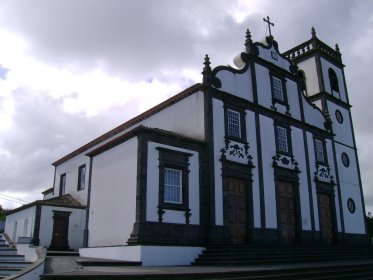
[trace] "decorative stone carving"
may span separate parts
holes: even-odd
[[[226,139],[226,147],[220,150],[221,154],[221,159],[223,160],[227,160],[251,165],[252,167],[252,157],[249,153],[249,147],[248,143],[241,143],[234,141]]]
[[[295,160],[293,156],[289,156],[277,153],[272,159],[273,159],[273,167],[281,167],[294,170],[299,171],[298,164]]]
[[[316,167],[316,172],[314,173],[315,177],[315,179],[321,182],[330,183],[334,184],[333,177],[331,174],[329,166],[317,164]]]

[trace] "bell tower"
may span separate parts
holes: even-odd
[[[365,209],[360,172],[355,139],[347,88],[344,71],[345,66],[342,62],[339,46],[336,44],[334,49],[330,47],[317,38],[315,29],[312,26],[311,35],[311,39],[285,52],[284,55],[295,63],[299,69],[300,85],[300,89],[307,99],[321,110],[327,119],[331,121],[333,135],[332,140],[332,149],[334,161],[336,182],[338,191],[337,194],[340,206],[336,211],[341,218],[341,222],[338,227],[340,231],[346,239],[355,234],[366,234],[366,228],[364,219],[365,213]]]

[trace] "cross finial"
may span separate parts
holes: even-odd
[[[269,35],[272,36],[271,31],[271,25],[274,26],[274,23],[270,22],[270,19],[268,15],[267,18],[263,18],[263,21],[267,22],[269,31]]]

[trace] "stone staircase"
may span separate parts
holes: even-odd
[[[266,245],[254,245],[240,246],[224,245],[209,247],[196,259],[193,265],[206,266],[233,266],[273,264],[311,262],[333,261],[344,260],[360,260],[369,259],[373,260],[373,249],[370,247],[357,247],[337,245],[331,246],[321,245],[317,246],[295,245],[278,245],[268,244]]]
[[[16,249],[12,247],[2,234],[0,234],[0,279],[4,278],[10,275],[12,275],[20,271],[24,268],[33,263],[31,262],[25,261],[25,256],[23,255],[18,255]]]

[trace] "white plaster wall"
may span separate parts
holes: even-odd
[[[86,210],[84,209],[79,209],[60,207],[52,206],[48,206],[44,205],[41,210],[40,229],[39,237],[40,241],[40,246],[50,247],[51,243],[53,231],[53,218],[54,214],[53,211],[60,211],[71,212],[69,219],[68,242],[70,249],[77,250],[83,246],[83,234],[85,226]]]
[[[87,204],[87,199],[89,179],[89,170],[90,166],[89,161],[89,157],[85,156],[85,153],[77,156],[61,164],[56,167],[56,176],[54,188],[54,196],[59,196],[60,182],[60,176],[65,173],[66,177],[65,194],[69,193],[82,204],[85,205]],[[85,189],[78,191],[77,186],[78,188],[78,171],[80,166],[86,164],[86,172]]]
[[[326,129],[325,128],[324,124],[326,120],[323,114],[319,108],[312,104],[302,95],[302,99],[304,111],[305,122],[309,124],[317,127],[322,129]]]
[[[298,167],[301,172],[299,175],[299,191],[300,199],[302,230],[311,230],[311,219],[309,194],[307,173],[306,158],[304,148],[303,130],[293,127],[292,128],[291,134],[292,136],[292,146],[293,150],[294,158],[298,163]]]
[[[352,129],[351,128],[351,121],[349,111],[341,107],[336,105],[335,103],[328,101],[327,104],[328,104],[328,108],[333,125],[333,132],[336,134],[334,138],[337,141],[345,144],[350,146],[354,146]],[[343,122],[341,125],[337,120],[335,114],[335,112],[337,109],[342,113],[343,118]]]
[[[13,241],[17,242],[18,241],[18,237],[33,237],[34,227],[34,222],[35,216],[36,206],[31,206],[33,207],[30,207],[6,216],[5,228],[4,231],[9,237],[13,239],[14,235],[14,225],[16,221],[17,223],[17,228],[15,238]],[[24,227],[26,218],[28,220],[27,225],[26,235],[24,235],[25,228]]]
[[[343,74],[342,70],[323,58],[322,57],[320,58],[323,77],[324,81],[325,91],[333,95],[331,91],[330,82],[329,80],[328,69],[331,68],[334,70],[337,76],[338,80],[340,98],[342,101],[347,102],[345,86],[344,85]],[[335,98],[339,95],[334,94]]]
[[[354,150],[343,145],[336,143],[336,155],[339,175],[341,194],[342,206],[345,225],[345,231],[348,233],[365,233],[364,219],[365,213],[362,204],[361,196],[361,192],[358,174],[357,163]],[[350,197],[353,199],[355,203],[356,209],[355,213],[350,213],[347,207],[347,201]],[[350,162],[349,167],[345,167],[342,163],[341,156],[344,151],[348,155]]]
[[[259,185],[258,162],[257,146],[256,139],[256,132],[255,113],[250,111],[246,111],[246,124],[247,138],[249,145],[249,153],[252,157],[252,161],[255,167],[252,170],[252,178],[253,182],[252,183],[253,209],[254,223],[254,227],[259,228],[261,227],[260,204],[260,190]]]
[[[49,193],[43,196],[43,200],[49,199],[54,197],[54,193],[52,192],[50,193]]]
[[[171,146],[153,142],[148,142],[147,183],[147,198],[146,217],[147,221],[158,221],[159,190],[159,151],[155,148],[160,147],[192,154],[192,155],[189,159],[189,207],[191,210],[190,224],[199,224],[200,220],[199,201],[200,201],[199,170],[199,157],[198,152],[186,149],[183,149]],[[165,210],[163,217],[163,222],[186,224],[185,211]]]
[[[262,143],[262,153],[264,189],[265,212],[266,220],[266,228],[277,228],[277,218],[275,188],[274,173],[272,165],[272,158],[276,153],[275,135],[274,128],[273,120],[264,116],[260,116],[261,139]]]
[[[316,67],[316,64],[315,57],[312,57],[308,59],[299,63],[298,64],[299,69],[302,70],[305,74],[306,81],[307,93],[310,96],[315,95],[315,94],[320,92]]]
[[[133,225],[135,221],[136,201],[137,167],[137,153],[138,139],[135,137],[102,153],[93,158],[91,193],[89,220],[89,247],[100,246],[125,245],[133,229]]]
[[[222,165],[220,159],[221,154],[220,149],[225,147],[225,143],[224,138],[225,134],[224,105],[222,101],[215,99],[214,98],[212,103],[213,109],[213,120],[214,142],[214,162],[215,172],[214,176],[215,182],[215,225],[224,225],[223,214],[223,198],[222,179],[222,175],[221,171],[222,169]]]
[[[203,92],[198,92],[194,94],[161,111],[140,123],[145,126],[163,129],[182,134],[196,139],[203,140],[205,136],[204,127],[204,96]]]
[[[290,111],[292,118],[294,118],[298,120],[301,120],[301,114],[300,110],[299,101],[298,87],[297,83],[291,80],[287,79],[286,85],[287,91],[287,93],[288,103],[290,107]]]
[[[224,91],[253,102],[253,95],[252,86],[251,71],[249,67],[248,67],[247,71],[241,74],[235,74],[229,71],[225,70],[219,71],[216,76],[216,77],[220,79],[222,87],[218,89]]]
[[[289,71],[290,62],[288,60],[281,57],[281,54],[277,53],[277,51],[273,47],[269,49],[266,49],[260,46],[258,46],[259,52],[259,57],[260,57],[271,63],[276,65],[281,68],[287,71]],[[272,52],[274,52],[278,54],[278,58],[276,61],[273,57],[272,59]]]
[[[257,81],[257,86],[258,104],[259,104],[269,109],[272,105],[272,95],[271,90],[270,77],[268,69],[258,64],[255,64],[255,68]]]
[[[174,246],[123,246],[111,247],[89,248],[81,248],[79,251],[81,257],[88,257],[109,259],[131,261],[141,261],[143,266],[164,266],[187,265],[191,264],[205,248],[203,247],[190,247],[184,246],[180,247]]]

